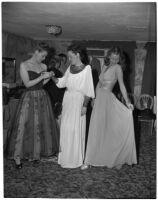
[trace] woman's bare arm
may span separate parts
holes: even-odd
[[[121,66],[119,66],[116,68],[116,72],[117,76],[120,89],[121,92],[124,99],[126,103],[127,107],[133,109],[133,106],[130,102],[128,98],[128,97],[125,85],[124,84],[123,78],[123,74]]]
[[[28,71],[26,69],[27,67],[25,63],[21,63],[20,68],[20,75],[22,80],[24,84],[27,88],[31,87],[37,84],[44,79],[49,78],[49,73],[42,75],[37,78],[33,80],[30,80],[29,77]]]

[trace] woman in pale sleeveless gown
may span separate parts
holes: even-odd
[[[121,61],[122,55],[120,49],[117,47],[113,47],[115,48],[110,49],[105,60],[105,64],[100,75],[99,80],[96,91],[96,99],[94,100],[94,104],[90,124],[88,138],[86,153],[84,164],[80,169],[87,169],[89,165],[96,166],[105,166],[110,168],[115,167],[120,169],[123,164],[133,165],[132,164],[137,164],[134,130],[132,110],[133,110],[133,105],[129,101],[126,90],[123,80],[123,75]],[[112,92],[112,90],[117,81],[118,81],[120,88],[122,94],[126,102],[126,106],[119,101]]]

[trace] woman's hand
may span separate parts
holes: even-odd
[[[87,107],[85,107],[83,106],[81,110],[81,116],[85,115],[87,111]]]
[[[52,71],[48,72],[50,73],[50,77],[55,76],[55,73]]]
[[[95,106],[94,105],[95,99],[92,99],[91,102],[91,107]]]
[[[129,103],[126,103],[127,107],[132,110],[134,109],[134,108],[133,104]]]
[[[58,81],[58,77],[57,79],[54,75],[51,76],[52,82],[53,80],[55,84],[57,84],[59,80]]]
[[[54,72],[50,71],[52,72],[42,72],[42,78],[44,79],[48,79],[52,77],[53,75],[54,77]]]

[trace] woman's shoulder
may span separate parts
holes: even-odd
[[[92,69],[91,65],[87,64],[89,65],[85,65],[81,71],[81,72],[86,73],[88,73],[92,71]]]
[[[88,65],[85,65],[85,69],[86,67],[91,69],[92,68],[90,64],[86,64]]]
[[[29,60],[27,60],[22,62],[21,61],[20,67],[21,71],[26,72],[33,71],[31,67],[30,68]]]
[[[121,73],[122,75],[123,71],[121,65],[117,64],[116,66],[115,64],[115,71],[118,75],[119,74]]]
[[[28,71],[29,66],[28,65],[27,61],[24,61],[20,63],[20,69]]]
[[[83,69],[92,70],[91,64],[90,66],[89,64],[84,66],[86,67]]]
[[[115,67],[116,70],[122,70],[122,68],[120,64],[116,64]]]
[[[20,63],[21,66],[25,66],[29,64],[27,64],[28,61],[27,60]]]

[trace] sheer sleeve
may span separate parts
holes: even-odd
[[[82,92],[83,92],[85,96],[93,98],[95,97],[94,92],[94,88],[92,75],[92,71],[90,65],[86,66],[87,68],[85,71],[85,75],[82,87]]]
[[[70,68],[69,66],[65,73],[63,77],[59,78],[58,77],[58,82],[57,85],[56,83],[57,87],[62,88],[66,87],[67,79],[69,72],[69,68]]]

